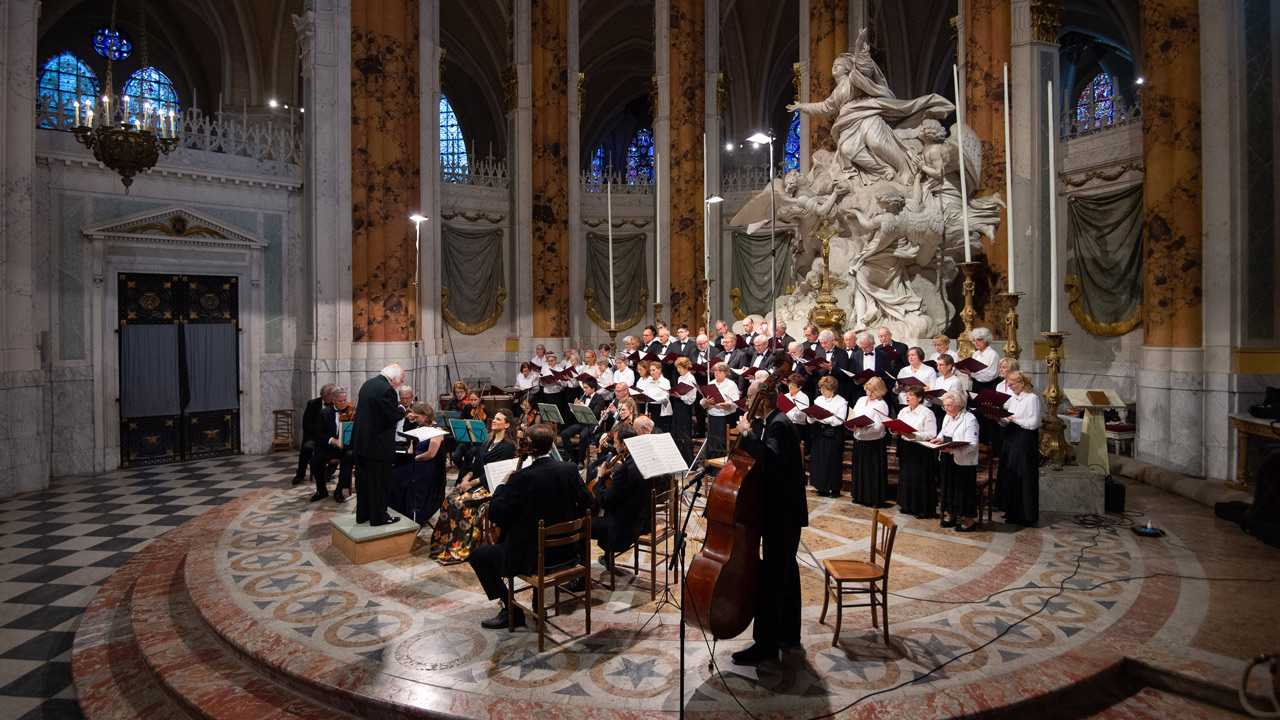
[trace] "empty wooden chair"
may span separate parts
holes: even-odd
[[[842,620],[843,608],[870,607],[873,627],[879,627],[877,608],[882,621],[885,643],[889,643],[889,624],[887,616],[887,591],[890,564],[897,527],[896,523],[884,516],[877,510],[873,516],[871,542],[868,561],[833,559],[824,560],[824,603],[819,623],[825,623],[829,602],[834,598],[836,605],[836,618],[832,646],[837,646]],[[868,594],[869,602],[853,603],[844,603],[845,595]]]

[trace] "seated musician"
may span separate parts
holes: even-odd
[[[615,453],[614,436],[620,425],[631,424],[639,414],[634,399],[627,397],[617,400],[605,409],[599,432],[601,433],[597,446],[597,457],[587,468],[587,478],[593,477],[598,467],[609,460]]]
[[[486,629],[508,628],[507,588],[504,579],[535,572],[538,566],[538,527],[540,520],[549,526],[583,517],[590,506],[590,499],[573,464],[554,460],[549,454],[555,440],[554,428],[548,424],[538,424],[530,428],[528,433],[532,456],[522,469],[510,475],[509,479],[495,490],[489,505],[489,517],[502,531],[502,539],[497,543],[476,548],[470,555],[470,563],[488,598],[503,603],[497,615],[480,623]],[[577,559],[575,546],[562,546],[547,550],[546,566],[550,567]],[[524,626],[523,612],[516,608],[512,620],[516,626]]]
[[[471,419],[471,406],[469,400],[469,389],[466,383],[457,380],[452,386],[452,398],[443,410],[458,413],[460,419],[464,420]],[[444,449],[455,466],[462,472],[460,465],[468,455],[473,444],[461,442],[451,436],[446,439]]]
[[[340,387],[334,387],[330,394],[334,405],[324,407],[321,411],[321,427],[325,433],[323,444],[317,447],[311,458],[311,473],[316,486],[316,493],[309,499],[314,502],[329,496],[327,485],[327,465],[330,460],[336,459],[340,461],[338,484],[333,496],[336,502],[341,503],[345,501],[344,490],[350,491],[355,456],[350,447],[344,447],[342,440],[342,426],[343,418],[351,407],[347,399],[347,391]]]
[[[653,489],[653,480],[643,478],[633,459],[625,450],[625,441],[639,434],[635,425],[621,427],[615,436],[614,442],[622,456],[622,460],[612,459],[608,465],[597,468],[594,489],[595,498],[605,515],[592,518],[592,536],[604,552],[622,552],[634,544],[637,538],[647,530],[649,517],[647,501]]]
[[[470,471],[461,476],[453,491],[446,497],[432,535],[430,555],[442,565],[456,564],[465,561],[474,547],[483,541],[482,532],[489,494],[484,468],[487,463],[515,458],[515,446],[506,434],[514,421],[512,413],[504,408],[494,412],[489,429],[489,436]]]
[[[560,434],[562,444],[565,449],[565,457],[581,467],[585,460],[587,451],[594,439],[594,429],[599,426],[595,424],[586,424],[574,421],[563,429]],[[594,378],[587,378],[580,382],[583,395],[575,404],[587,407],[598,417],[605,409],[607,403],[602,394],[598,392],[598,384]],[[574,435],[578,436],[579,440],[576,446],[571,443]]]
[[[402,462],[393,467],[388,495],[388,505],[403,515],[420,524],[426,524],[439,508],[443,498],[446,479],[443,472],[443,465],[436,462],[442,444],[443,436],[439,436],[423,441],[414,441],[413,451],[405,453],[408,462]],[[432,427],[435,423],[435,412],[428,403],[420,402],[411,405],[406,414],[406,421],[414,427]]]
[[[327,435],[321,422],[321,410],[332,405],[331,392],[337,386],[333,383],[327,383],[321,387],[319,396],[309,401],[305,407],[302,419],[302,434],[303,440],[300,447],[299,459],[296,475],[291,483],[298,486],[304,479],[313,455],[316,449],[325,445]]]

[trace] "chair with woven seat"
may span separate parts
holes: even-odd
[[[292,409],[272,410],[274,421],[274,436],[268,453],[273,453],[278,450],[287,451],[292,451],[294,439],[293,434],[293,424],[294,413]]]
[[[650,497],[649,532],[641,535],[636,541],[632,569],[637,578],[648,572],[650,582],[651,600],[655,599],[659,588],[658,573],[661,568],[661,585],[664,589],[667,584],[667,565],[672,553],[671,544],[675,531],[678,512],[678,485],[673,482],[671,487],[663,491],[653,490]],[[642,551],[648,553],[648,568],[641,567],[640,556]]]
[[[876,510],[873,516],[869,561],[838,559],[824,559],[824,603],[819,622],[824,624],[830,600],[834,597],[836,604],[836,617],[832,645],[837,646],[842,622],[843,608],[870,607],[873,627],[879,627],[879,621],[883,621],[883,635],[887,645],[889,641],[889,624],[887,616],[887,589],[892,552],[897,529],[896,523]],[[869,595],[869,603],[844,603],[844,596],[863,594]],[[846,588],[846,583],[856,586]],[[877,608],[881,616],[878,621]]]
[[[717,472],[723,468],[728,460],[728,452],[732,451],[739,435],[739,431],[736,426],[729,426],[726,431],[726,455],[721,457],[708,459],[706,462],[706,466],[713,469]]]
[[[539,521],[538,538],[538,568],[535,574],[509,578],[508,585],[509,631],[514,632],[515,608],[533,615],[538,620],[538,652],[543,651],[548,612],[553,609],[559,616],[561,605],[580,600],[585,606],[587,635],[591,633],[591,613],[590,536],[591,514],[579,519],[546,527],[544,521]],[[577,558],[551,567],[546,566],[546,551],[551,548],[572,546],[579,545]],[[583,578],[584,588],[577,592],[564,587],[568,583]],[[517,595],[530,592],[533,601],[527,605],[516,602]],[[547,603],[547,589],[553,590],[554,602]],[[524,587],[516,588],[516,579],[525,583]],[[570,597],[561,599],[561,590]]]

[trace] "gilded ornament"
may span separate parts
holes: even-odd
[[[612,330],[607,320],[600,315],[596,309],[596,296],[594,288],[585,288],[584,293],[584,298],[586,302],[586,312],[589,318],[600,328],[614,333],[628,329],[638,323],[645,316],[649,295],[647,287],[641,287],[640,296],[638,307],[633,315],[620,321]]]
[[[1033,40],[1037,42],[1058,43],[1061,26],[1060,18],[1062,9],[1062,0],[1032,0],[1030,5],[1032,34]]]
[[[1132,316],[1125,320],[1113,323],[1101,323],[1093,319],[1085,310],[1080,302],[1082,295],[1081,281],[1078,275],[1070,274],[1065,277],[1064,283],[1069,295],[1068,307],[1073,317],[1082,328],[1092,334],[1105,337],[1117,337],[1131,332],[1141,323],[1143,316],[1143,304],[1138,303]]]
[[[494,311],[490,316],[478,323],[472,324],[462,323],[449,309],[451,297],[448,287],[441,285],[441,308],[442,314],[449,326],[466,335],[476,335],[494,326],[502,313],[507,293],[505,286],[499,286],[496,293]]]

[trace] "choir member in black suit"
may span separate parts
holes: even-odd
[[[726,364],[731,371],[747,367],[751,359],[745,351],[736,347],[736,335],[730,334],[724,338],[724,351],[721,355],[720,361]],[[730,377],[739,387],[740,393],[746,384],[742,374],[731,372]]]
[[[379,375],[366,381],[362,386],[358,396],[358,411],[352,434],[357,490],[356,522],[379,526],[399,520],[387,513],[387,492],[395,449],[394,429],[403,414],[399,405],[396,390],[403,381],[404,370],[401,366],[395,364],[385,367]]]
[[[342,387],[332,387],[329,394],[333,403],[323,407],[320,412],[319,426],[322,437],[311,459],[311,472],[316,488],[316,493],[309,499],[314,502],[329,496],[327,488],[327,464],[334,459],[339,459],[339,481],[333,497],[337,503],[345,502],[344,490],[350,492],[352,469],[355,463],[355,456],[351,448],[343,446],[339,413],[347,409],[348,403],[348,392]]]
[[[674,364],[677,373],[676,386],[683,384],[695,387],[682,395],[676,394],[674,385],[669,399],[672,411],[672,430],[673,438],[686,463],[691,462],[693,458],[692,445],[694,414],[694,407],[700,407],[695,377],[691,373],[692,363],[688,357],[679,357]]]
[[[787,325],[785,321],[779,320],[773,332],[773,337],[769,347],[774,350],[787,350],[792,342],[796,340],[787,333]]]
[[[890,364],[887,369],[896,377],[898,372],[908,363],[907,353],[909,349],[904,343],[893,340],[892,333],[887,327],[880,327],[877,332],[877,349],[886,355]]]
[[[292,484],[297,485],[302,482],[309,467],[312,456],[316,449],[324,445],[327,437],[322,427],[320,415],[322,408],[332,405],[331,391],[336,387],[334,383],[327,383],[321,388],[319,397],[310,400],[305,407],[302,419],[302,434],[303,440],[300,447],[299,460],[297,471]]]
[[[697,336],[694,346],[689,352],[688,356],[694,365],[701,367],[703,371],[694,373],[694,377],[699,386],[706,385],[710,376],[710,369],[717,360],[716,352],[708,336],[704,333]],[[694,410],[694,437],[706,437],[707,427],[707,418],[706,409],[699,403],[695,403]]]

